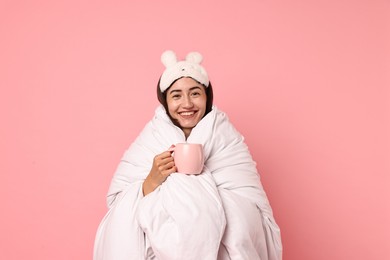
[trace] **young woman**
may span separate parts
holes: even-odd
[[[176,56],[172,51],[165,51],[161,59],[166,68],[159,81],[157,88],[157,96],[162,105],[157,108],[154,117],[146,126],[124,155],[112,180],[107,199],[109,210],[99,226],[96,237],[94,253],[94,260],[157,259],[161,260],[188,259],[222,259],[274,260],[283,258],[280,231],[273,217],[272,211],[262,186],[253,160],[243,138],[230,122],[225,114],[213,105],[213,92],[205,69],[201,66],[202,56],[195,52],[188,54],[185,60],[177,61]],[[170,148],[176,144],[184,142],[203,144],[205,163],[202,173],[198,175],[188,175],[178,172]]]

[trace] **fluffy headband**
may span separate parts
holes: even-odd
[[[177,61],[176,54],[172,51],[169,50],[164,52],[161,56],[161,60],[166,68],[162,75],[160,79],[160,88],[161,92],[163,92],[170,87],[173,82],[178,79],[182,77],[190,77],[207,87],[208,87],[209,83],[209,79],[206,70],[199,64],[202,62],[203,58],[201,54],[197,52],[191,52],[187,54],[186,59],[181,61]]]

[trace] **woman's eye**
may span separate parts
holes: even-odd
[[[173,99],[177,99],[180,98],[180,95],[173,95],[172,97]]]
[[[193,91],[192,96],[199,96],[201,94],[198,92],[194,92]]]

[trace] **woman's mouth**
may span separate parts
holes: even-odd
[[[180,112],[179,115],[184,118],[192,118],[195,114],[197,111],[183,111],[185,112]]]

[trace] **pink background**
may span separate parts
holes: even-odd
[[[163,1],[152,4],[148,1],[21,1],[1,0],[0,5],[0,156],[0,193],[1,203],[0,226],[0,259],[91,259],[95,231],[106,211],[105,196],[113,173],[123,153],[153,114],[156,105],[155,86],[163,68],[159,58],[164,49],[174,49],[181,58],[189,51],[196,50],[202,53],[214,87],[216,105],[229,114],[232,121],[245,137],[258,166],[277,221],[281,228],[285,260],[355,259],[390,259],[390,136],[390,2],[385,0],[255,1]]]

